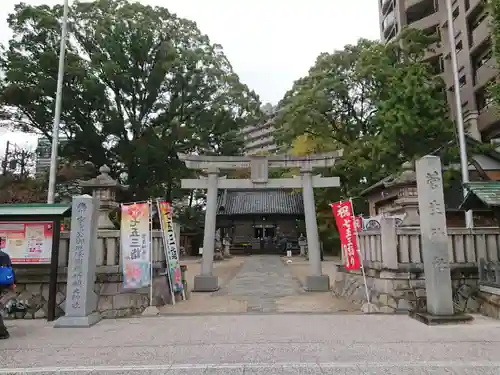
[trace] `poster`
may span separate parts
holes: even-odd
[[[151,206],[149,202],[142,203],[124,204],[121,207],[121,227],[120,231],[121,243],[121,251],[123,271],[123,287],[126,289],[135,289],[149,286],[151,282]]]
[[[358,270],[361,266],[356,230],[356,218],[354,215],[351,201],[343,201],[331,204],[332,210],[335,217],[337,226],[340,236],[341,244],[344,255],[345,265],[346,270]]]
[[[53,222],[0,222],[0,249],[10,255],[13,264],[51,264],[53,226]]]
[[[165,253],[167,262],[167,266],[172,287],[175,292],[182,292],[183,290],[182,275],[180,266],[179,255],[173,223],[173,212],[171,204],[169,202],[158,200],[157,203],[159,210],[160,221],[163,235]]]

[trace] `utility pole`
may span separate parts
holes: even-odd
[[[456,111],[456,120],[458,135],[462,180],[462,184],[468,183],[469,179],[468,160],[467,155],[464,124],[461,100],[457,58],[455,40],[455,33],[453,23],[452,0],[446,0],[448,31],[450,50],[450,56],[453,73],[454,83],[454,92]],[[470,210],[465,213],[466,228],[470,229],[473,228],[473,220],[472,211]],[[467,194],[467,190],[463,186],[463,192],[465,198]]]
[[[2,172],[3,176],[5,176],[7,172],[7,166],[9,151],[10,143],[11,142],[7,141],[6,146],[4,158],[2,165]]]
[[[64,76],[66,43],[68,38],[68,26],[69,0],[64,0],[60,47],[59,55],[58,76],[56,94],[55,106],[52,135],[52,145],[49,178],[49,182],[47,200],[47,204],[53,204],[55,199],[55,193],[56,179],[58,167],[59,130],[62,105],[62,93]]]

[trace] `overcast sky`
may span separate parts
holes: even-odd
[[[163,6],[183,17],[196,21],[201,31],[209,36],[213,42],[221,44],[240,79],[260,95],[262,102],[269,102],[276,104],[297,79],[306,74],[320,52],[331,52],[357,40],[362,37],[372,39],[379,39],[377,0],[248,0],[142,0],[143,3]],[[7,15],[12,12],[18,0],[1,0],[0,17],[0,42],[7,42],[11,34],[6,22]],[[28,142],[32,145],[34,141],[18,134],[6,133],[0,129],[0,155],[2,155],[8,138],[22,146]],[[31,4],[62,4],[62,0],[23,0]]]

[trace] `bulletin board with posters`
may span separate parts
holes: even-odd
[[[10,255],[13,264],[51,264],[51,258],[53,238],[54,222],[47,221],[45,222],[4,222],[0,221],[0,249]]]
[[[61,223],[63,219],[71,215],[71,205],[60,203],[54,204],[29,203],[25,204],[0,204],[0,248],[10,256],[17,278],[22,281],[22,276],[27,269],[37,269],[44,275],[48,273],[49,279],[47,311],[47,320],[52,321],[56,319],[57,295],[57,285],[59,265],[59,250]]]

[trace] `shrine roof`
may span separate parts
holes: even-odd
[[[269,214],[294,215],[303,215],[304,210],[302,194],[289,189],[271,190],[266,189],[264,190],[225,190],[219,195],[217,209],[218,215],[234,215]]]
[[[468,191],[467,195],[460,207],[462,209],[479,209],[478,205],[484,205],[489,208],[494,207],[500,207],[500,181],[482,181],[480,182],[473,182],[465,183],[464,186]]]
[[[416,181],[416,176],[413,165],[411,169],[407,167],[412,163],[407,162],[403,164],[402,172],[390,175],[370,186],[361,192],[359,196],[365,196],[378,193],[380,191],[388,188],[417,182]],[[489,157],[498,162],[500,162],[500,153],[492,149],[485,149],[480,152],[477,152],[477,156],[481,154]],[[455,144],[455,140],[453,140],[444,145],[430,154],[431,155],[439,156],[446,148]],[[468,147],[473,147],[482,144],[469,136],[466,136],[466,142]],[[448,167],[443,166],[443,170]],[[473,164],[472,164],[475,168],[477,167]]]

